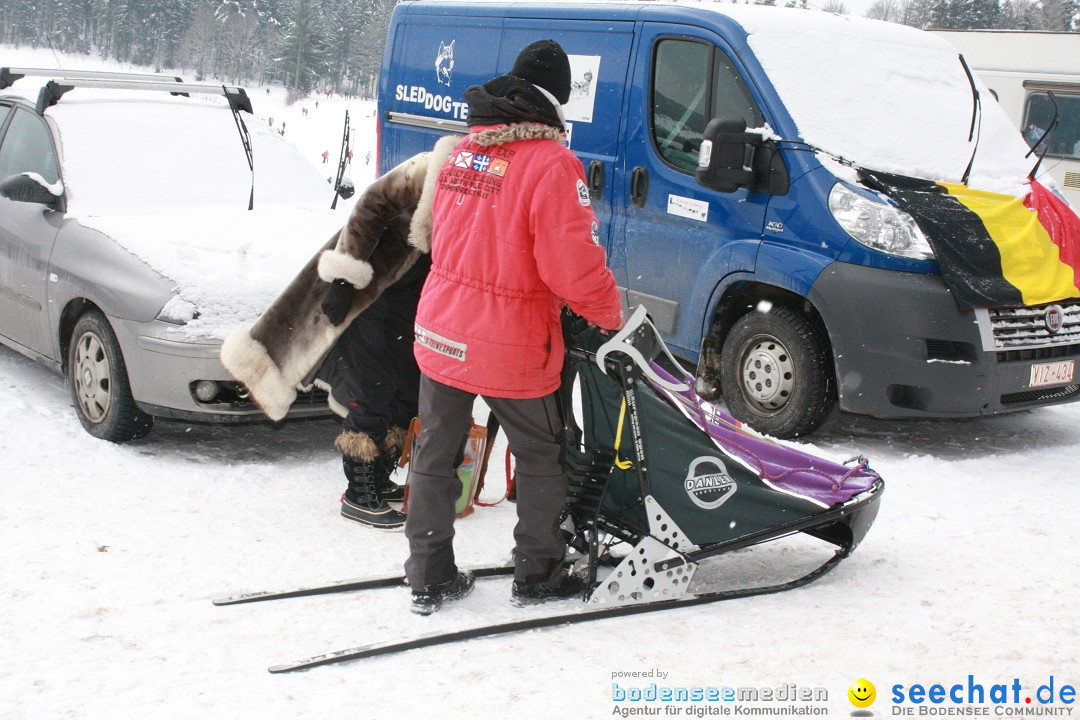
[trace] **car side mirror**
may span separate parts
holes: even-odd
[[[35,173],[19,173],[8,177],[0,181],[0,196],[16,202],[23,202],[40,204],[52,207],[57,205],[62,196],[63,190],[62,184],[58,182],[53,186],[48,185],[43,178]],[[60,194],[56,194],[58,188]]]
[[[775,142],[765,140],[760,133],[746,131],[746,123],[743,118],[735,117],[713,118],[706,127],[699,153],[699,161],[695,176],[698,184],[706,188],[727,193],[733,192],[742,187],[777,195],[787,194],[789,187],[789,178],[779,150]]]

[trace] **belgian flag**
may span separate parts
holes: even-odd
[[[863,171],[860,176],[865,184],[888,195],[912,216],[931,244],[945,281],[961,309],[1036,305],[1080,297],[1080,219],[1067,203],[1034,180],[1030,181],[1031,192],[1024,198],[970,189],[964,185],[935,182],[910,177]]]

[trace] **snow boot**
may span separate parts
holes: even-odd
[[[577,575],[569,575],[561,572],[552,578],[541,582],[514,581],[511,590],[511,604],[517,607],[522,607],[546,602],[552,600],[559,600],[577,597],[583,597],[587,586],[587,579]]]
[[[343,517],[379,529],[399,529],[405,524],[405,515],[393,509],[379,493],[378,482],[383,461],[370,437],[363,433],[345,431],[337,438],[336,445],[343,454],[343,467],[349,485],[341,500],[341,513]]]
[[[441,583],[427,586],[420,590],[414,590],[411,595],[411,612],[421,615],[429,615],[439,610],[444,601],[460,599],[470,594],[475,584],[475,576],[471,571],[459,569],[451,580]]]

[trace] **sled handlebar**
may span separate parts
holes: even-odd
[[[689,377],[689,373],[681,366],[671,353],[648,316],[645,305],[638,305],[633,311],[625,326],[599,347],[596,352],[596,363],[604,375],[608,373],[606,358],[613,353],[621,353],[632,361],[651,382],[674,392],[685,392],[691,388],[685,383],[674,383],[659,376],[651,367],[651,361],[663,353],[684,377]],[[612,362],[620,362],[613,357]]]

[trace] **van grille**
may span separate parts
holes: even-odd
[[[1024,360],[1075,354],[1080,348],[1080,300],[1066,301],[1035,306],[989,310],[987,317],[992,336],[993,349],[998,351],[998,359],[1002,361]],[[1047,309],[1054,306],[1061,307],[1064,318],[1060,330],[1054,334],[1048,329],[1046,319]],[[1031,354],[1014,352],[1038,348],[1045,352]]]
[[[1080,172],[1065,171],[1064,175],[1063,186],[1069,188],[1080,189]]]

